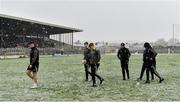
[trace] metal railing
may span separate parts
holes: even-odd
[[[8,56],[15,55],[20,55],[29,56],[29,53],[30,49],[26,48],[0,48],[0,56],[4,56],[4,55]],[[61,53],[62,49],[61,51],[61,48],[38,48],[40,55],[52,55],[56,53]],[[64,48],[64,54],[79,54],[83,52],[81,50],[69,48],[67,47],[68,48]]]

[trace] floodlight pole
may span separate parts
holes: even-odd
[[[175,42],[175,35],[174,32],[175,34],[174,27],[175,25],[173,23],[173,46]]]
[[[173,47],[172,45],[173,49],[173,53],[174,53],[175,43],[175,24],[173,24]]]

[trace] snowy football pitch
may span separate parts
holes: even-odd
[[[84,82],[84,69],[81,63],[82,57],[81,55],[76,55],[64,57],[40,57],[40,63],[39,80],[43,87],[36,89],[31,89],[29,88],[32,84],[31,80],[26,76],[25,71],[27,66],[29,62],[29,58],[16,59],[12,59],[0,60],[0,101],[4,100],[9,101],[53,101],[60,100],[58,101],[69,100],[77,100],[90,101],[97,100],[95,101],[127,100],[129,101],[134,100],[139,100],[144,101],[151,100],[168,101],[172,100],[175,101],[180,100],[180,54],[175,55],[158,55],[157,60],[157,69],[162,75],[165,79],[164,83],[159,84],[157,78],[149,84],[144,84],[145,78],[145,74],[142,81],[138,85],[136,80],[139,76],[142,64],[142,55],[132,55],[130,61],[129,67],[131,80],[122,81],[121,69],[119,62],[115,55],[103,55],[102,57],[100,69],[98,72],[105,80],[105,81],[102,85],[95,88],[91,87],[92,82]]]

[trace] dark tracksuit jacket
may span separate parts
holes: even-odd
[[[95,49],[91,49],[89,54],[89,58],[91,69],[91,74],[93,82],[93,85],[96,84],[96,78],[94,77],[97,77],[100,81],[102,79],[99,75],[98,76],[96,72],[98,67],[99,67],[99,63],[101,58],[100,51]]]
[[[36,47],[32,47],[34,48],[31,48],[30,55],[30,65],[32,65],[32,69],[30,69],[34,72],[37,72],[39,67],[39,52],[37,48]]]
[[[86,80],[88,80],[88,73],[90,65],[89,59],[89,55],[90,51],[88,48],[84,48],[84,54],[83,52],[84,58],[82,58],[88,62],[84,64],[85,72]]]
[[[156,56],[157,56],[157,54],[154,49],[150,48],[149,49],[145,49],[144,53],[143,54],[143,62],[144,66],[147,66],[145,67],[150,66],[154,65],[154,61]],[[151,61],[151,59],[152,59],[152,60]]]

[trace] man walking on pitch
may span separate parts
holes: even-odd
[[[37,88],[38,86],[37,78],[37,74],[39,66],[39,52],[37,48],[36,47],[34,42],[30,42],[28,45],[29,48],[31,49],[30,54],[30,65],[28,66],[26,74],[32,79],[34,83],[32,87],[30,88]]]
[[[146,74],[147,78],[145,83],[150,83],[149,76],[149,71],[152,71],[154,75],[156,75],[159,79],[160,84],[164,79],[165,78],[162,78],[158,72],[157,72],[155,68],[154,61],[153,61],[157,55],[157,54],[153,48],[152,48],[150,44],[146,42],[144,45],[145,50],[143,56],[143,65],[146,69]]]
[[[98,86],[96,84],[96,77],[100,80],[100,84],[103,84],[101,83],[105,80],[104,79],[100,77],[97,73],[97,66],[98,68],[100,64],[99,63],[101,58],[100,51],[96,50],[94,45],[95,44],[91,43],[89,45],[90,50],[89,55],[89,59],[91,70],[90,76],[91,75],[92,76],[93,84],[92,86],[94,87]]]
[[[127,75],[127,78],[130,79],[128,65],[130,56],[131,56],[129,49],[126,48],[124,43],[121,43],[121,48],[119,50],[117,54],[117,56],[119,59],[121,63],[122,72],[123,76],[123,80],[126,80],[125,73],[126,71]]]
[[[140,75],[140,77],[136,80],[140,81],[138,80],[142,80],[144,72],[145,72],[146,68],[144,61],[142,67]],[[153,51],[155,55],[152,61],[152,64],[156,70],[156,58],[157,54],[152,48],[152,52]],[[151,75],[151,80],[154,80],[154,76],[153,69],[150,69]],[[146,53],[146,50],[144,50],[143,55],[144,57]]]
[[[141,69],[140,77],[136,80],[139,81],[142,80],[143,77],[143,75],[146,69],[146,67],[145,64],[143,62],[142,69]],[[156,56],[155,56],[155,58],[154,57],[152,62],[154,67],[156,69]],[[151,73],[151,80],[154,80],[154,74],[152,69],[150,69],[150,73]],[[144,52],[145,53],[145,52]],[[157,55],[157,54],[156,55]],[[144,56],[144,55],[143,55]]]
[[[88,81],[88,75],[90,64],[89,59],[89,55],[90,49],[88,47],[88,42],[85,42],[84,45],[84,55],[83,62],[85,70],[85,74],[86,78],[85,81]]]

